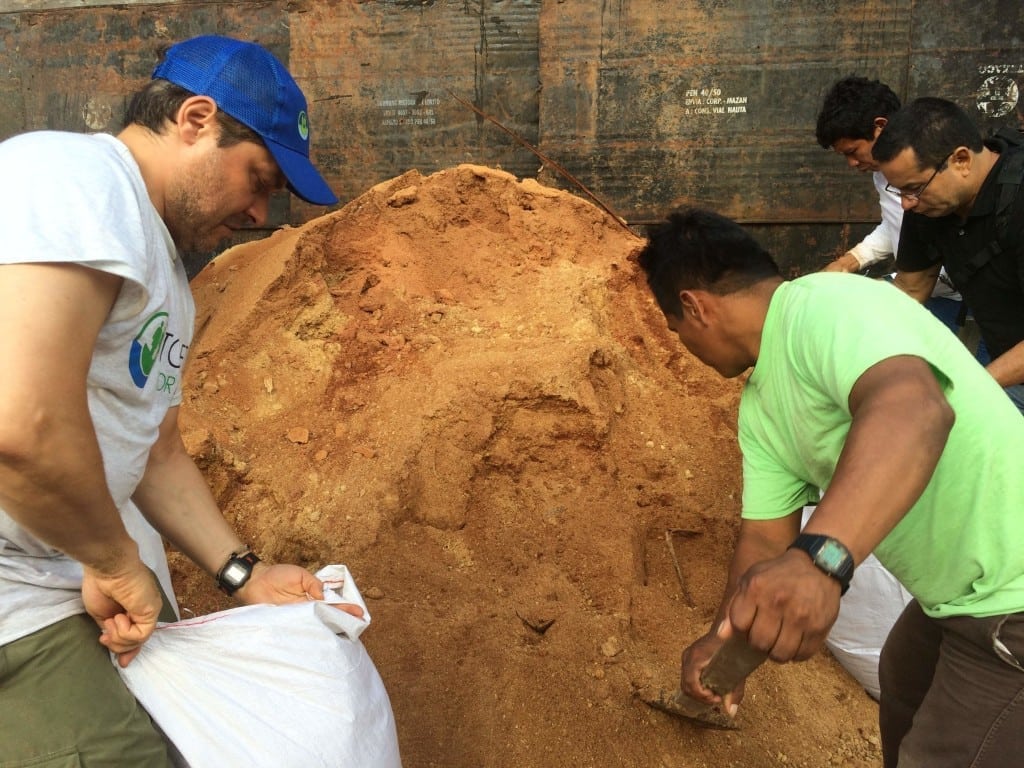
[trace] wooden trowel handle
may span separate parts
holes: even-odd
[[[715,653],[708,665],[701,674],[701,683],[716,694],[722,696],[732,691],[767,658],[767,654],[752,648],[743,636],[733,635],[725,641]]]

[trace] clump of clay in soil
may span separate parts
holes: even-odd
[[[664,325],[633,260],[642,241],[583,198],[496,170],[465,165],[425,177],[413,171],[375,187],[337,212],[222,254],[193,280],[199,315],[181,420],[187,446],[203,468],[227,517],[265,558],[307,565],[348,564],[374,618],[363,639],[390,693],[406,767],[689,766],[873,766],[879,763],[875,704],[825,651],[805,664],[763,666],[750,678],[737,732],[704,730],[645,706],[635,695],[645,685],[676,686],[682,648],[709,627],[737,528],[741,486],[735,419],[741,383],[722,379],[689,356]],[[205,576],[172,552],[173,575],[182,606],[198,613],[229,607]]]

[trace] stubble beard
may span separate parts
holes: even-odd
[[[204,200],[211,201],[222,182],[218,163],[212,158],[207,158],[201,165],[187,169],[179,176],[174,185],[168,188],[165,200],[165,223],[179,251],[188,255],[198,255],[210,252],[229,236],[215,232],[223,224],[214,211],[204,207]]]

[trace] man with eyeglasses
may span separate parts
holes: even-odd
[[[898,194],[905,214],[897,257],[897,285],[921,302],[928,297],[942,267],[948,271],[974,315],[991,357],[986,369],[1002,385],[1018,409],[1024,412],[1024,195],[1018,193],[1024,173],[1024,146],[996,137],[985,140],[967,114],[956,105],[944,99],[924,97],[891,115],[885,130],[876,141],[871,155],[888,181],[887,189]]]
[[[900,198],[886,189],[886,181],[872,155],[873,146],[887,124],[889,116],[901,108],[900,99],[889,86],[877,80],[852,75],[840,79],[831,86],[824,99],[816,123],[816,139],[823,148],[839,154],[851,169],[864,173],[870,172],[879,198],[882,222],[858,244],[824,267],[823,271],[859,272],[897,254],[903,215]],[[960,324],[961,297],[946,274],[941,273],[924,305],[956,334]]]

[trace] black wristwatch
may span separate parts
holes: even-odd
[[[215,578],[219,588],[227,594],[232,595],[239,589],[247,583],[251,576],[256,563],[261,561],[251,550],[246,549],[240,552],[233,553],[217,573]]]
[[[854,560],[847,547],[836,539],[825,535],[800,533],[789,548],[802,550],[808,554],[815,566],[838,581],[841,586],[841,594],[845,594],[849,588],[854,570]]]

